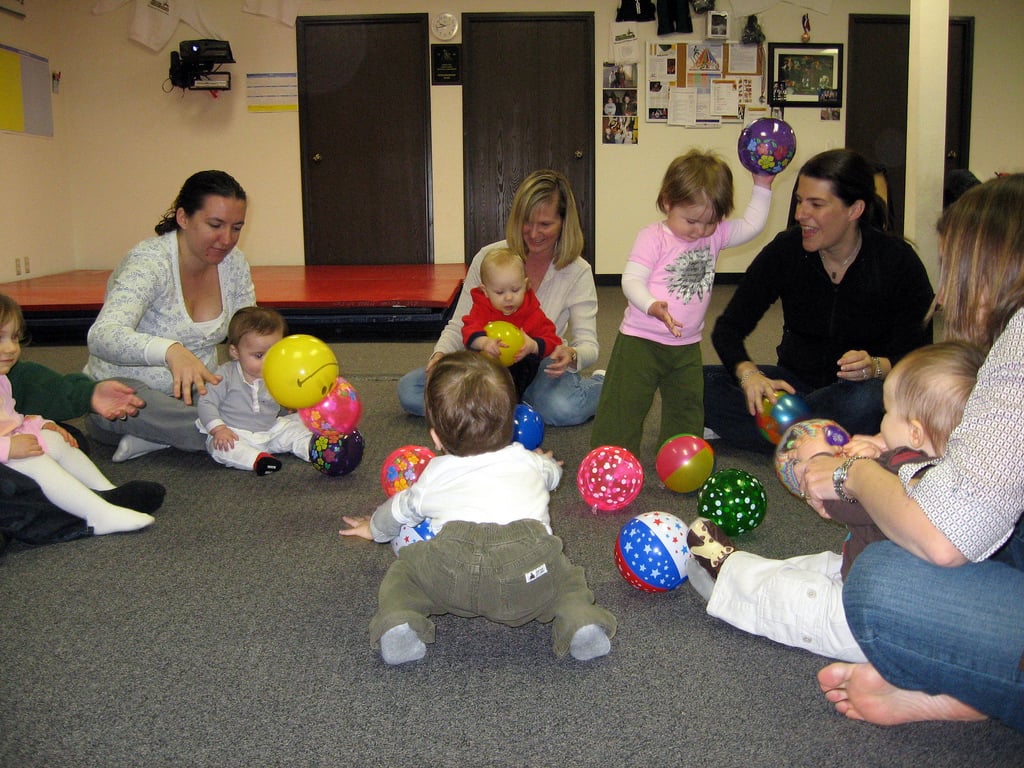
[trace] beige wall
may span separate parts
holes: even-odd
[[[47,139],[0,133],[0,281],[14,280],[14,257],[30,255],[33,276],[80,268],[112,268],[131,245],[148,235],[186,176],[200,168],[219,167],[234,174],[248,191],[251,203],[242,245],[252,264],[302,264],[303,248],[297,114],[248,114],[245,101],[245,73],[295,71],[295,30],[273,20],[241,12],[242,0],[199,0],[211,25],[231,43],[237,63],[230,66],[235,89],[215,99],[205,92],[166,91],[169,55],[179,41],[203,36],[183,24],[165,49],[157,54],[127,39],[132,3],[102,16],[92,15],[93,0],[27,0],[25,21],[0,13],[0,42],[45,56],[62,75],[60,94],[53,97],[55,138]],[[738,178],[737,204],[741,211],[750,189],[749,176],[734,157],[739,126],[704,131],[641,123],[638,147],[602,146],[596,119],[596,264],[598,274],[620,273],[637,230],[658,217],[653,201],[664,169],[671,158],[692,145],[716,149],[732,162]],[[950,14],[976,18],[971,169],[983,179],[997,170],[1022,170],[1024,159],[1012,148],[1024,117],[1024,0],[950,0]],[[462,261],[461,91],[458,87],[432,88],[436,261]],[[495,11],[491,1],[301,0],[300,14]],[[834,0],[830,15],[811,12],[813,41],[845,43],[849,13],[910,13],[910,0]],[[824,149],[843,145],[844,121],[821,122],[813,109],[787,109],[786,117],[798,135],[797,163]],[[784,226],[795,168],[782,173],[766,234],[746,246],[725,252],[719,271],[741,272],[771,235]],[[782,1],[759,16],[769,42],[798,40],[802,8]],[[606,57],[609,22],[613,21],[616,1],[559,0],[558,11],[595,11],[597,64]],[[553,10],[549,3],[507,0],[500,7],[503,11],[540,12]],[[357,129],[373,130],[373,116],[368,116]],[[730,11],[729,0],[718,0],[717,9]],[[594,72],[600,100],[600,67]]]

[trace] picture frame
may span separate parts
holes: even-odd
[[[842,106],[843,90],[843,43],[824,44],[808,43],[769,43],[769,85],[769,105],[783,107],[838,108]]]
[[[717,39],[724,40],[728,38],[729,28],[729,15],[727,12],[708,10],[706,17],[706,32],[705,39]]]

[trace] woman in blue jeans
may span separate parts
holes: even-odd
[[[781,233],[756,256],[714,327],[710,338],[723,365],[705,367],[704,400],[705,426],[727,443],[750,450],[771,451],[775,447],[761,436],[754,419],[766,398],[773,403],[781,391],[799,394],[806,400],[812,416],[834,419],[853,433],[877,434],[883,413],[882,380],[904,354],[931,341],[931,327],[923,322],[934,296],[926,270],[910,244],[876,227],[883,204],[875,193],[874,168],[861,154],[838,148],[815,155],[800,168],[796,189],[795,226]],[[744,342],[776,300],[782,305],[783,326],[777,365],[758,366],[749,357]]]
[[[801,484],[810,504],[821,513],[823,499],[857,498],[891,541],[872,545],[857,560],[842,590],[847,620],[869,663],[836,663],[823,668],[817,677],[826,696],[845,716],[885,725],[924,720],[971,720],[994,718],[1024,732],[1024,423],[1024,216],[1024,174],[1015,174],[977,186],[944,212],[938,224],[941,274],[939,295],[947,338],[978,343],[989,350],[959,427],[951,435],[945,456],[925,463],[933,465],[922,475],[916,474],[924,465],[906,465],[896,477],[870,461],[818,456],[806,463]]]
[[[540,372],[523,394],[523,400],[537,410],[547,425],[566,426],[583,423],[595,414],[604,375],[584,377],[579,373],[596,362],[599,354],[596,321],[598,303],[592,268],[582,257],[584,241],[575,198],[567,178],[555,170],[538,170],[526,177],[517,189],[506,226],[506,240],[490,244],[481,249],[472,260],[457,304],[451,319],[444,329],[425,368],[415,369],[401,378],[398,384],[398,399],[406,413],[422,416],[424,411],[423,397],[426,374],[442,355],[464,349],[461,330],[463,317],[468,314],[472,303],[471,290],[481,284],[480,265],[487,251],[497,248],[508,248],[524,257],[527,276],[544,312],[555,325],[557,333],[566,342],[554,349],[540,364]]]

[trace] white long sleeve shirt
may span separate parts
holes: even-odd
[[[470,456],[440,455],[432,459],[414,485],[394,495],[378,507],[371,519],[371,530],[376,541],[385,543],[398,535],[403,525],[414,527],[429,518],[432,532],[436,534],[449,521],[505,524],[528,519],[538,520],[551,532],[548,504],[551,490],[556,488],[561,478],[562,468],[552,457],[529,451],[517,442],[498,451]]]

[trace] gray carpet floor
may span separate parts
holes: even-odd
[[[13,547],[0,564],[0,766],[12,766],[682,766],[1020,766],[1024,736],[998,724],[918,724],[886,729],[849,721],[833,713],[814,681],[824,659],[744,634],[705,615],[702,601],[688,585],[664,594],[647,594],[630,587],[616,570],[612,552],[618,531],[633,514],[660,509],[690,521],[696,514],[696,494],[678,495],[662,487],[653,468],[657,412],[653,412],[642,457],[648,477],[639,499],[619,513],[593,514],[575,490],[574,471],[588,450],[590,426],[548,430],[544,444],[565,462],[566,474],[551,503],[553,525],[573,560],[584,567],[597,599],[621,622],[609,656],[587,663],[552,657],[549,626],[532,624],[514,630],[482,620],[438,617],[437,640],[422,661],[397,668],[386,667],[366,639],[378,585],[393,556],[389,546],[338,537],[342,514],[368,514],[383,497],[378,476],[385,456],[400,444],[428,444],[423,421],[402,414],[394,394],[398,376],[427,359],[431,344],[430,343],[333,344],[343,372],[362,396],[365,452],[360,466],[347,477],[327,478],[297,459],[287,457],[283,471],[263,478],[217,466],[208,457],[166,450],[117,466],[104,446],[94,446],[93,457],[116,483],[135,478],[163,481],[169,493],[155,525],[138,534],[98,537],[41,548]],[[717,468],[743,468],[763,481],[770,501],[763,525],[736,540],[742,547],[774,558],[839,548],[844,531],[815,515],[779,485],[766,457],[717,446]],[[25,356],[68,371],[80,369],[84,348],[29,347]],[[605,360],[622,308],[619,289],[601,288],[601,331]],[[771,318],[757,343],[761,361],[772,359]]]

